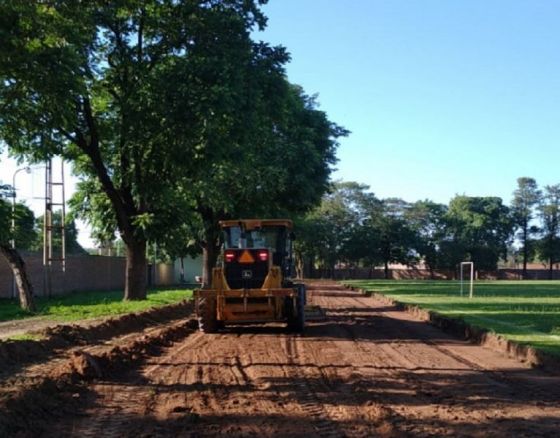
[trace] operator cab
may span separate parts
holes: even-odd
[[[293,232],[291,234],[292,222],[288,220],[245,220],[243,221],[223,221],[219,224],[222,226],[224,243],[223,260],[224,274],[229,287],[233,289],[249,289],[262,287],[271,266],[279,266],[284,280],[292,276],[292,248]]]

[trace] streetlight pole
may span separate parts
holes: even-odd
[[[31,167],[27,166],[26,167],[18,169],[14,172],[12,180],[12,204],[11,227],[11,232],[12,236],[11,241],[11,248],[15,250],[16,249],[15,232],[16,229],[15,224],[15,219],[16,197],[16,175],[21,171],[25,171],[28,175],[31,171]],[[16,281],[15,274],[13,278],[12,289],[12,298],[15,298],[16,294]]]

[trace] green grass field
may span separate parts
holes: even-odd
[[[461,319],[470,324],[485,328],[516,342],[531,345],[556,356],[560,356],[560,281],[475,281],[474,286],[474,298],[461,297],[459,284],[455,281],[409,281],[379,280],[354,280],[345,283],[382,294],[404,303],[415,304],[425,309],[432,310],[449,317]],[[464,287],[468,295],[468,285]]]
[[[155,290],[148,292],[148,300],[140,301],[122,301],[123,291],[97,292],[84,292],[50,298],[36,298],[38,311],[32,314],[21,310],[16,300],[0,300],[0,321],[5,321],[40,316],[44,316],[54,320],[65,321],[72,321],[127,313],[141,311],[150,308],[175,303],[192,296],[192,290],[183,289],[179,290]]]

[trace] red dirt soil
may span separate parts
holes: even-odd
[[[486,348],[453,337],[405,312],[331,283],[310,284],[311,303],[324,309],[326,317],[309,323],[304,335],[290,334],[279,324],[231,327],[218,334],[190,332],[171,346],[152,352],[144,352],[146,358],[140,365],[133,362],[126,373],[96,369],[95,357],[82,359],[82,364],[103,377],[86,386],[80,397],[81,408],[49,425],[47,436],[133,436],[137,437],[160,436],[253,436],[257,437],[366,436],[510,436],[514,437],[557,436],[560,429],[560,377],[547,374]]]

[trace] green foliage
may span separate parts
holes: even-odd
[[[540,201],[542,194],[538,188],[535,179],[527,177],[521,177],[517,179],[518,188],[514,192],[514,196],[511,203],[512,215],[515,225],[524,230],[528,230],[530,223],[533,218],[534,208]]]
[[[525,271],[527,261],[528,262],[534,254],[534,245],[531,245],[531,237],[538,231],[535,226],[531,226],[531,222],[534,217],[534,209],[541,199],[542,193],[538,188],[535,179],[526,177],[522,177],[517,179],[518,186],[514,193],[511,205],[512,213],[512,217],[514,224],[519,231],[519,236],[522,246],[521,250],[523,255],[523,266]]]
[[[455,270],[458,264],[468,258],[474,261],[477,269],[494,270],[500,256],[504,257],[512,234],[512,223],[508,208],[502,204],[501,199],[458,196],[452,200],[449,207],[426,200],[410,204],[398,198],[377,199],[367,186],[354,183],[336,183],[332,192],[324,197],[321,206],[300,220],[298,224],[304,231],[305,236],[296,243],[296,250],[299,257],[320,265],[325,265],[331,269],[337,264],[372,266],[385,265],[386,272],[390,264],[414,265],[422,260],[430,270],[441,269]]]
[[[372,215],[366,225],[371,227],[372,233],[376,234],[379,242],[377,247],[378,259],[385,265],[386,269],[390,263],[399,263],[409,265],[413,264],[417,260],[414,248],[417,241],[414,231],[409,225],[406,219],[406,213],[409,208],[409,204],[400,199],[394,198],[389,198],[382,201],[382,208]]]
[[[507,250],[507,243],[512,238],[513,224],[508,207],[502,204],[501,198],[493,197],[471,197],[458,195],[451,200],[447,217],[447,234],[446,239],[451,249],[451,253],[458,254],[460,247],[479,270],[496,270],[498,260],[501,256],[505,257]]]
[[[307,235],[296,243],[296,249],[300,257],[312,259],[332,271],[336,264],[340,262],[354,265],[362,263],[369,265],[396,263],[412,264],[416,259],[414,248],[416,241],[416,234],[406,221],[405,215],[410,205],[399,199],[378,200],[373,193],[368,192],[369,187],[353,182],[343,182],[333,185],[333,191],[325,196],[320,206],[299,222]]]
[[[182,1],[134,0],[76,2],[15,0],[0,3],[0,136],[14,154],[34,160],[58,154],[72,161],[82,181],[72,204],[77,215],[89,221],[102,241],[114,240],[116,230],[140,264],[146,241],[164,239],[173,230],[192,220],[194,204],[206,206],[234,182],[243,189],[248,181],[242,178],[253,161],[237,154],[242,145],[257,145],[257,139],[264,138],[258,129],[261,111],[269,106],[282,113],[274,103],[274,96],[283,86],[275,78],[283,78],[282,64],[289,58],[283,49],[251,41],[250,32],[254,27],[262,28],[266,20],[260,10],[261,0]],[[216,187],[208,183],[228,173],[237,168],[239,179],[227,179]],[[142,299],[144,293],[141,278],[126,283],[138,288],[132,295]],[[131,275],[144,276],[142,269],[133,269]],[[243,199],[233,190],[238,206]],[[263,128],[270,134],[270,123]],[[247,162],[247,166],[235,166]]]
[[[428,310],[432,310],[449,317],[463,320],[470,324],[487,329],[519,343],[527,344],[560,357],[560,343],[558,339],[560,323],[560,281],[476,281],[474,289],[474,299],[459,297],[459,286],[457,282],[443,281],[360,281],[347,282],[355,286],[381,293],[401,302],[417,305]]]
[[[16,248],[21,249],[31,249],[36,236],[34,228],[34,214],[25,204],[19,203],[16,204],[14,213],[15,223],[15,232],[12,232],[12,205],[8,198],[11,197],[12,191],[10,186],[2,186],[0,189],[0,244],[5,245],[10,245],[11,239],[15,239]]]
[[[415,239],[414,248],[430,270],[434,270],[439,266],[443,265],[444,260],[449,259],[455,260],[456,258],[446,254],[446,243],[443,239],[445,231],[446,222],[447,206],[427,200],[415,202],[409,206],[405,213],[405,218],[409,226],[415,234]]]
[[[544,260],[548,260],[550,268],[552,270],[552,265],[560,260],[560,184],[558,185],[546,186],[538,208],[542,224],[542,237],[537,244],[537,250],[540,257]]]
[[[333,185],[332,191],[324,196],[321,205],[306,215],[296,220],[296,227],[298,238],[295,244],[295,251],[300,259],[305,259],[305,264],[317,263],[326,269],[333,269],[336,263],[343,260],[350,262],[355,262],[361,258],[363,245],[357,244],[358,226],[366,213],[364,209],[378,202],[373,194],[367,193],[368,187],[354,182],[338,182]]]

